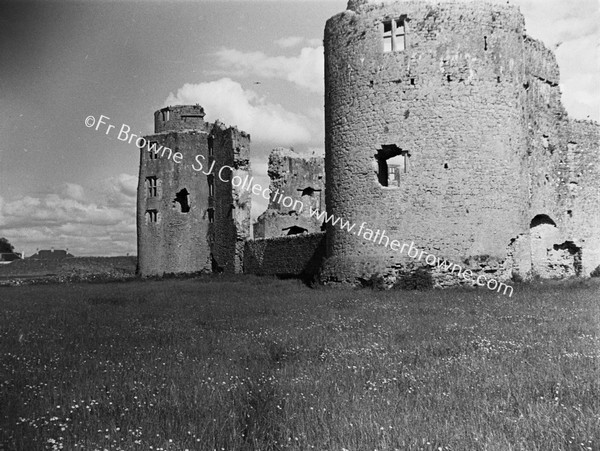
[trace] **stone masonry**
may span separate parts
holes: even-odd
[[[543,277],[586,276],[600,264],[600,227],[598,123],[569,120],[560,100],[559,71],[553,53],[526,34],[523,16],[516,6],[483,2],[381,1],[350,0],[347,10],[329,19],[325,28],[326,201],[329,213],[355,223],[367,222],[371,229],[385,230],[388,236],[465,266],[476,273],[484,271],[499,279],[539,275]],[[327,230],[327,258],[321,275],[324,281],[351,282],[374,273],[393,275],[402,272],[411,262],[409,257],[330,225]],[[391,184],[388,173],[392,157],[404,161],[398,180]]]
[[[478,274],[504,281],[511,279],[586,277],[600,265],[600,126],[595,122],[569,119],[560,98],[558,65],[552,52],[526,34],[524,19],[518,8],[506,3],[431,0],[387,1],[349,0],[347,10],[328,19],[325,29],[325,160],[318,158],[305,159],[289,149],[276,148],[268,158],[271,196],[268,207],[255,224],[255,240],[249,240],[250,192],[196,170],[193,159],[200,154],[204,166],[229,167],[226,178],[249,176],[249,135],[219,123],[204,123],[204,111],[199,105],[163,108],[155,113],[155,134],[146,139],[181,153],[186,164],[142,150],[138,199],[138,242],[139,270],[142,276],[175,272],[220,271],[312,276],[318,273],[324,283],[356,283],[378,273],[390,281],[425,265],[400,252],[328,223],[325,235],[321,231],[321,221],[309,216],[309,207],[371,230],[384,231],[389,239],[414,246]],[[467,282],[436,268],[432,271],[437,287]],[[289,196],[288,206],[273,192]]]
[[[290,206],[286,206],[277,195],[272,195],[267,210],[261,214],[254,226],[254,238],[270,238],[301,233],[312,233],[321,231],[322,221],[310,216],[310,208],[318,210],[325,210],[325,195],[324,162],[323,157],[312,157],[306,158],[289,149],[283,148],[276,148],[270,153],[268,165],[268,174],[270,178],[270,189],[272,193],[282,193],[295,201]],[[301,210],[297,211],[300,204],[302,206]],[[301,203],[295,202],[298,199]]]
[[[137,207],[138,249],[138,272],[143,276],[160,275],[168,273],[221,272],[242,272],[244,244],[250,233],[250,200],[248,192],[232,186],[231,179],[236,175],[243,178],[250,175],[249,151],[250,135],[219,123],[204,123],[204,109],[198,105],[164,107],[155,113],[155,134],[145,137],[148,145],[141,149]]]

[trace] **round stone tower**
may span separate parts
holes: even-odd
[[[506,261],[509,244],[529,222],[528,209],[527,125],[525,121],[526,89],[523,16],[516,7],[505,4],[470,2],[429,1],[375,2],[350,0],[347,10],[329,19],[324,32],[325,59],[326,199],[329,214],[355,225],[351,232],[329,224],[327,231],[327,258],[323,272],[323,279],[348,282],[376,273],[399,274],[416,262],[401,245],[405,243],[451,262],[464,264],[468,259],[501,265]]]

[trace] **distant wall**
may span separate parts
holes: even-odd
[[[270,153],[268,165],[268,173],[270,180],[271,197],[267,210],[259,216],[254,226],[254,238],[272,238],[286,235],[290,227],[301,227],[309,233],[321,231],[321,221],[317,218],[310,215],[311,210],[325,211],[325,196],[324,163],[323,157],[304,157],[290,149],[282,148],[276,148]],[[282,200],[280,193],[288,200]]]
[[[255,240],[246,242],[244,253],[244,272],[261,275],[310,275],[318,273],[321,261],[325,253],[325,232],[316,233]]]

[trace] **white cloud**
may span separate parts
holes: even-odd
[[[84,196],[84,190],[82,186],[77,184],[66,182],[62,190],[62,195],[68,198],[76,200],[83,200]]]
[[[265,141],[281,145],[287,145],[308,142],[311,138],[310,129],[313,125],[310,120],[305,116],[285,110],[281,105],[269,103],[264,99],[251,90],[244,90],[240,84],[228,78],[224,78],[216,81],[197,84],[186,84],[177,90],[176,94],[170,93],[164,104],[168,105],[193,104],[198,103],[202,105],[206,112],[206,121],[213,121],[218,119],[228,125],[235,126],[251,134],[252,140]]]
[[[133,175],[125,174],[121,174],[116,177],[116,185],[119,189],[120,192],[124,194],[135,198],[137,194],[138,177]]]
[[[294,57],[276,56],[268,56],[261,51],[249,52],[243,52],[238,50],[225,48],[216,52],[217,63],[228,70],[235,70],[238,74],[248,76],[253,75],[265,78],[273,78],[282,79],[315,93],[322,93],[324,89],[324,61],[323,46],[316,47],[305,47],[301,49],[299,55]]]
[[[598,54],[597,44],[598,40],[591,36],[566,42],[557,49],[556,53],[557,57],[562,64],[561,77],[561,89],[563,93],[562,100],[567,110],[574,116],[581,119],[591,118],[600,121],[600,74],[598,70],[598,60],[592,56]]]
[[[106,204],[115,207],[124,207],[135,208],[137,195],[137,188],[138,178],[139,177],[127,174],[119,174],[118,176],[112,177],[102,182],[100,187],[101,191],[105,196],[105,200]]]
[[[135,203],[137,176],[121,174],[120,175],[96,184],[95,188],[100,190],[99,195],[102,199],[98,202],[92,200],[85,187],[72,183],[66,183],[59,187],[57,191],[34,197],[25,196],[10,200],[6,200],[0,197],[0,225],[2,229],[2,236],[6,236],[19,251],[24,251],[29,255],[39,248],[67,248],[75,255],[122,255],[136,252],[136,207]]]
[[[293,47],[297,46],[301,44],[305,41],[305,38],[297,36],[289,36],[291,37],[287,37],[279,39],[275,41],[275,44],[282,48],[286,48]]]
[[[320,39],[307,39],[303,37],[297,36],[291,36],[289,37],[285,37],[274,41],[276,45],[282,48],[288,48],[295,47],[300,45],[305,44],[312,47],[319,47],[322,43]]]
[[[582,37],[597,34],[600,11],[597,0],[578,0],[576,4],[562,0],[515,0],[525,16],[527,32],[530,36],[542,40],[550,49],[559,42],[563,42]]]

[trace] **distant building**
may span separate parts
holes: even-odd
[[[23,258],[23,254],[19,253],[11,252],[13,253],[0,253],[0,264],[10,263],[10,262],[21,259]]]
[[[35,254],[27,258],[29,259],[42,260],[61,260],[66,258],[70,258],[75,257],[66,250],[56,250],[52,249],[50,250],[40,250]]]

